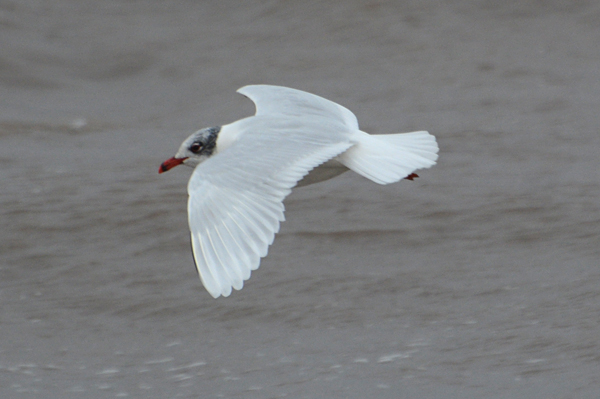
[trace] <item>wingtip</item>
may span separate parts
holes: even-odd
[[[246,85],[241,87],[236,90],[236,92],[246,96],[246,94],[244,92],[248,89],[254,86],[258,86],[257,85],[251,84],[250,85]]]

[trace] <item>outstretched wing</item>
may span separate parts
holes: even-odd
[[[285,87],[268,85],[249,85],[236,90],[253,101],[256,106],[256,115],[276,115],[298,117],[304,117],[319,116],[338,121],[342,123],[351,130],[358,130],[359,128],[356,116],[348,109],[336,103],[313,94],[298,90]]]
[[[251,270],[258,269],[260,258],[265,256],[284,217],[283,201],[294,185],[313,168],[345,151],[353,145],[346,125],[338,120],[317,115],[300,118],[262,115],[266,110],[260,105],[261,112],[257,115],[222,127],[221,135],[228,129],[240,138],[229,148],[216,154],[198,166],[193,173],[188,186],[189,197],[188,212],[194,258],[203,284],[213,297],[229,296],[233,288],[241,289],[244,281],[250,277]]]

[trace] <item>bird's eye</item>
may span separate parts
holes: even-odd
[[[189,147],[190,151],[194,153],[198,153],[201,149],[202,148],[202,144],[197,142],[194,143]]]

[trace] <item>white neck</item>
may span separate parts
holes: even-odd
[[[239,128],[239,122],[244,121],[243,119],[227,125],[223,125],[220,130],[217,139],[216,148],[215,146],[216,152],[223,151],[232,145],[238,140],[241,133],[242,133],[242,129]]]

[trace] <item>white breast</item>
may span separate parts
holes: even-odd
[[[349,170],[348,168],[335,159],[333,159],[328,161],[314,169],[299,182],[296,187],[301,187],[331,179]]]

